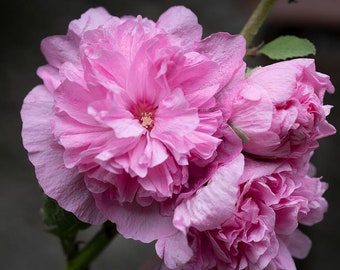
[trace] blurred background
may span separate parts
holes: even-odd
[[[5,270],[30,269],[41,270],[58,270],[64,268],[64,259],[58,239],[46,233],[39,214],[39,210],[42,202],[42,194],[35,177],[33,168],[27,159],[27,153],[23,148],[20,135],[21,128],[20,110],[24,96],[36,85],[42,83],[36,75],[36,68],[46,63],[40,52],[40,41],[46,36],[66,33],[68,24],[72,20],[77,18],[90,7],[103,6],[112,14],[118,16],[139,14],[157,20],[158,16],[172,5],[185,5],[196,13],[204,29],[205,36],[217,31],[225,31],[235,34],[239,33],[255,5],[259,1],[251,0],[134,0],[60,0],[56,1],[40,0],[12,0],[2,2],[0,10],[1,32],[0,69],[1,79],[0,118],[1,122],[0,143],[0,211],[1,215],[0,230],[0,269]],[[326,96],[325,103],[335,106],[328,120],[339,128],[340,122],[340,0],[301,0],[288,4],[288,0],[279,0],[256,40],[257,43],[266,42],[280,35],[287,34],[294,34],[311,40],[317,48],[316,62],[318,71],[329,74],[338,92],[333,95]],[[338,134],[320,141],[321,147],[316,151],[313,160],[318,172],[330,186],[325,196],[329,202],[329,209],[322,222],[306,230],[313,242],[311,253],[305,260],[297,261],[298,270],[337,269],[340,249],[340,182],[339,157],[340,143]],[[153,254],[153,245],[147,245],[118,237],[93,265],[92,269],[113,269],[117,270],[136,269]],[[250,61],[251,65],[268,64],[272,62],[264,57]],[[88,237],[89,232],[84,234],[84,240]]]

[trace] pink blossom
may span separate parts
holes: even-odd
[[[233,111],[230,122],[246,135],[248,140],[244,144],[244,151],[251,154],[271,158],[298,158],[317,147],[319,139],[335,133],[335,128],[326,121],[326,117],[329,113],[331,106],[323,105],[323,98],[326,91],[333,93],[334,88],[327,75],[315,71],[314,61],[310,59],[298,59],[289,61],[285,61],[255,69],[248,77],[245,85],[233,103]]]
[[[184,191],[187,195],[203,185],[217,167],[216,162],[224,163],[240,151],[239,147],[226,148],[225,144],[233,140],[233,136],[223,139],[229,126],[225,125],[229,112],[217,105],[223,89],[225,95],[229,84],[243,77],[245,45],[243,37],[226,33],[218,33],[201,40],[202,29],[193,13],[184,7],[173,7],[161,15],[156,23],[140,16],[116,18],[102,8],[90,9],[78,19],[70,23],[67,35],[54,36],[43,39],[41,49],[49,64],[39,68],[38,73],[45,84],[36,87],[26,97],[21,113],[23,121],[23,143],[35,168],[38,180],[47,195],[57,200],[62,207],[74,213],[79,219],[91,223],[100,223],[107,219],[117,223],[118,230],[126,237],[137,239],[147,242],[173,233],[171,212],[166,214],[166,205]],[[196,176],[188,177],[195,169],[205,172],[206,177],[199,176],[199,183],[194,182]],[[226,159],[221,158],[222,152]]]
[[[321,220],[328,204],[322,196],[328,186],[319,179],[308,177],[306,167],[301,167],[297,173],[297,167],[292,167],[287,161],[269,162],[257,161],[246,157],[244,170],[241,161],[236,159],[223,168],[227,171],[222,176],[219,172],[216,178],[192,198],[188,199],[186,205],[193,209],[199,208],[201,203],[200,194],[209,192],[208,187],[216,181],[221,182],[232,191],[235,187],[235,180],[238,184],[238,191],[236,203],[232,196],[227,196],[221,187],[219,192],[224,195],[218,200],[220,204],[226,207],[213,217],[197,218],[190,214],[191,222],[184,217],[188,212],[187,208],[179,207],[175,210],[174,224],[179,231],[172,236],[158,241],[156,246],[158,254],[164,261],[167,268],[172,269],[225,269],[229,270],[250,269],[296,269],[293,258],[304,258],[308,253],[312,242],[298,228],[298,224],[311,225]],[[204,215],[206,211],[196,211]]]

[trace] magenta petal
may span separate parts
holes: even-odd
[[[244,159],[243,155],[240,155],[229,163],[218,169],[206,186],[202,187],[197,193],[176,207],[173,222],[175,227],[184,232],[190,227],[194,227],[202,231],[217,228],[222,223],[233,215],[235,211],[235,205],[237,200],[238,184],[239,179],[243,171],[244,163]]]
[[[79,174],[74,170],[67,169],[63,164],[63,159],[62,154],[57,145],[53,145],[53,139],[50,132],[46,132],[50,127],[50,118],[52,114],[53,98],[44,86],[37,86],[26,97],[21,111],[21,115],[23,122],[23,127],[22,134],[24,146],[28,150],[30,160],[36,168],[36,173],[39,183],[46,194],[57,201],[59,205],[66,210],[74,213],[80,220],[93,224],[99,224],[105,221],[105,219],[97,208],[91,193],[86,188],[82,174]]]

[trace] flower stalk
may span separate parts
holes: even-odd
[[[247,45],[247,49],[250,47],[254,39],[262,25],[268,15],[276,0],[261,0],[246,23],[241,32],[241,34],[245,37]]]
[[[72,259],[68,260],[65,270],[85,270],[89,269],[90,263],[97,258],[100,253],[106,248],[117,234],[116,226],[110,222],[106,222],[93,238],[87,243],[85,247],[80,250]]]

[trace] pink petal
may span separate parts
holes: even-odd
[[[169,158],[161,164],[153,168],[149,168],[146,176],[137,180],[141,185],[147,192],[151,192],[151,195],[155,194],[161,199],[172,197],[173,193],[178,193],[178,189],[181,185],[187,181],[187,168],[185,167],[176,166],[171,158]]]
[[[292,256],[296,258],[301,259],[305,258],[308,254],[311,248],[312,243],[310,239],[303,233],[299,230],[297,228],[291,235],[287,236],[282,236]]]
[[[38,68],[37,73],[39,77],[43,80],[44,84],[44,85],[51,93],[55,91],[60,84],[61,82],[58,69],[55,68],[49,65],[45,65]]]
[[[63,164],[62,150],[61,152],[58,146],[54,144],[50,129],[50,118],[53,114],[52,105],[53,107],[53,98],[44,86],[37,86],[26,96],[21,112],[23,127],[22,134],[24,146],[28,150],[30,160],[36,168],[36,173],[39,183],[46,194],[57,201],[61,207],[68,211],[72,212],[81,220],[93,224],[99,224],[105,221],[105,219],[97,208],[92,196],[85,186],[83,175],[74,170],[67,169]]]
[[[172,216],[162,216],[159,212],[159,206],[156,202],[147,207],[143,207],[137,204],[133,203],[132,204],[126,203],[122,205],[119,203],[106,198],[103,196],[96,196],[96,201],[99,208],[105,216],[107,218],[112,222],[117,224],[117,230],[126,238],[130,238],[141,241],[145,243],[148,243],[157,239],[164,238],[171,235],[176,231],[172,224]]]
[[[42,40],[41,45],[41,50],[47,61],[51,66],[58,68],[65,62],[71,62],[75,64],[80,64],[80,58],[79,49],[72,39],[68,36],[64,36],[58,35],[60,36],[51,36],[46,38]]]
[[[130,67],[127,79],[126,91],[124,94],[128,95],[133,102],[137,104],[145,104],[155,108],[162,99],[169,94],[170,90],[164,79],[164,75],[158,78],[159,67],[155,61],[156,56],[154,55],[167,46],[167,40],[163,37],[155,37],[144,42],[140,47]]]
[[[219,168],[212,177],[208,184],[197,191],[195,195],[178,205],[175,210],[173,222],[175,227],[185,233],[189,227],[194,227],[202,231],[216,228],[234,214],[238,190],[238,181],[243,171],[244,161],[243,155],[240,155],[229,163]]]
[[[270,176],[271,174],[278,173],[286,171],[290,171],[292,170],[288,162],[272,162],[258,161],[250,158],[246,158],[245,163],[245,169],[243,174],[240,180],[240,183],[244,183],[250,179],[256,179],[265,176]]]
[[[279,238],[279,248],[278,255],[274,258],[266,269],[271,270],[283,269],[296,270],[296,267],[293,259],[292,256],[285,243]]]
[[[177,232],[177,233],[167,238],[163,239],[159,239],[156,243],[156,251],[159,257],[163,259],[166,266],[170,268],[170,269],[174,269],[178,267],[183,265],[190,260],[193,255],[193,252],[189,245],[187,241],[186,235],[181,232]]]
[[[175,36],[174,40],[175,44],[174,45],[179,47],[186,48],[193,45],[193,44],[201,39],[202,31],[202,27],[198,23],[196,15],[190,10],[182,6],[176,6],[169,9],[160,16],[155,27],[164,29],[167,33]]]
[[[112,16],[102,7],[98,7],[96,8],[92,8],[88,10],[84,13],[82,14],[80,19],[74,20],[70,22],[69,27],[68,35],[71,35],[73,39],[77,42],[79,42],[79,41],[82,36],[86,31],[98,28],[98,27],[106,22],[112,18]]]
[[[219,64],[219,70],[217,74],[214,79],[210,83],[211,85],[216,84],[221,84],[223,87],[225,83],[232,79],[238,69],[242,68],[245,69],[245,65],[243,60],[245,53],[245,39],[240,35],[231,35],[228,33],[217,33],[208,37],[200,42],[197,49],[200,54],[206,55],[213,61]]]
[[[295,91],[298,79],[303,69],[306,65],[310,65],[313,61],[312,59],[299,59],[295,60],[285,61],[280,62],[257,69],[249,76],[248,80],[249,84],[253,85],[257,85],[263,87],[269,93],[274,104],[278,104],[284,102],[290,98]]]
[[[233,107],[233,114],[230,120],[235,126],[247,135],[256,134],[260,132],[268,131],[270,129],[272,121],[272,116],[274,108],[270,98],[264,89],[256,84],[252,85],[248,84],[234,101]]]
[[[59,69],[61,81],[67,80],[78,84],[85,88],[86,88],[86,83],[84,80],[84,74],[83,67],[81,66],[77,66],[74,64],[69,62],[65,62]]]
[[[142,127],[137,119],[127,110],[120,104],[116,104],[110,99],[96,101],[91,103],[87,110],[89,115],[91,115],[97,122],[106,127],[110,127],[113,131],[117,139],[124,138],[138,137],[145,133],[146,133],[146,129]]]
[[[86,75],[89,80],[90,81],[97,84],[99,83],[108,89],[124,89],[126,86],[128,70],[128,64],[126,59],[119,53],[114,51],[110,51],[99,48],[85,47],[85,52],[87,64]]]
[[[81,123],[89,125],[97,126],[97,122],[95,120],[92,116],[88,114],[88,107],[91,102],[93,102],[93,97],[91,93],[86,89],[82,86],[76,83],[65,80],[59,87],[55,92],[54,95],[55,96],[57,112],[64,112],[74,119]],[[62,114],[60,114],[60,118],[64,118]]]
[[[156,113],[155,125],[152,131],[153,135],[157,135],[157,137],[166,136],[167,134],[176,136],[180,137],[185,135],[196,129],[198,125],[199,121],[197,110],[197,108],[190,108],[188,103],[185,98],[182,91],[179,89],[175,89],[170,96],[162,100]]]

